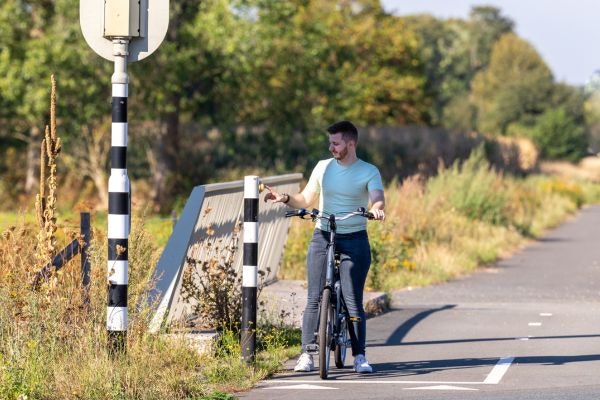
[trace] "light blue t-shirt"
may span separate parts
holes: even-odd
[[[331,159],[319,161],[313,170],[305,189],[319,194],[319,210],[340,216],[356,210],[360,207],[368,208],[369,198],[369,192],[375,190],[384,190],[379,170],[373,165],[359,159],[349,166],[344,166],[332,157]],[[366,218],[356,216],[337,223],[337,233],[350,233],[366,229]],[[316,227],[322,230],[329,231],[327,221],[318,220]]]

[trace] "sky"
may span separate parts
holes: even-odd
[[[428,13],[440,18],[467,18],[473,5],[492,5],[500,9],[502,15],[514,21],[517,34],[535,47],[552,71],[556,80],[573,85],[584,85],[596,70],[600,70],[600,0],[428,0],[381,0],[384,9],[396,15],[406,15],[422,13]]]

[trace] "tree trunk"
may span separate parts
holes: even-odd
[[[27,196],[31,195],[37,186],[37,179],[39,175],[40,161],[41,130],[37,127],[31,127],[28,139],[26,158],[26,169],[24,191]]]
[[[103,209],[108,209],[108,186],[106,177],[107,173],[104,160],[99,158],[97,153],[91,153],[89,161],[89,171],[90,177],[94,183],[99,199]],[[107,153],[105,153],[99,155],[103,156]]]
[[[180,164],[179,159],[181,157],[179,141],[179,112],[177,107],[175,111],[167,114],[163,117],[159,130],[159,134],[152,154],[148,154],[148,159],[152,172],[152,198],[154,203],[159,209],[163,209],[168,205],[167,203],[172,194],[173,189],[177,188],[176,181]],[[178,99],[172,102],[178,103]]]

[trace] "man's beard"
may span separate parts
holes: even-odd
[[[332,153],[332,154],[336,160],[342,160],[346,157],[348,153],[347,149],[344,149],[341,151],[336,155],[336,153]]]

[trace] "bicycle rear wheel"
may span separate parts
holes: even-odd
[[[335,364],[337,368],[344,368],[347,349],[349,342],[348,321],[345,317],[340,321],[338,335],[338,340],[335,347],[334,354]]]
[[[331,296],[331,288],[326,288],[323,290],[320,307],[320,313],[318,334],[319,340],[319,374],[321,379],[327,379],[328,372],[332,339],[333,325],[333,310],[330,304]]]

